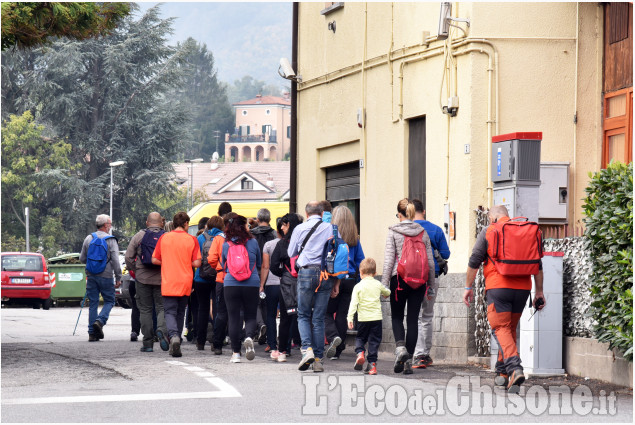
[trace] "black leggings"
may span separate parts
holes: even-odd
[[[215,291],[215,282],[199,282],[195,281],[194,284],[195,292],[197,293],[198,307],[198,313],[196,323],[197,344],[204,345],[207,337],[207,332],[209,321],[210,301],[211,303],[210,297],[214,295]]]
[[[390,283],[390,301],[392,320],[392,326],[394,338],[398,345],[403,344],[405,339],[405,346],[411,357],[414,353],[418,336],[418,324],[419,314],[426,290],[426,285],[414,290],[406,283],[397,276],[392,276]],[[407,314],[406,318],[407,328],[407,332],[404,328],[403,321],[407,303]]]
[[[329,345],[338,336],[342,339],[341,344],[337,347],[335,355],[339,356],[346,346],[345,342],[348,328],[347,316],[351,300],[353,288],[357,282],[356,278],[341,279],[339,293],[337,297],[329,299],[325,321],[325,332]]]
[[[232,351],[235,353],[241,353],[241,340],[240,336],[242,330],[241,307],[244,313],[245,331],[246,337],[254,338],[257,330],[256,318],[259,299],[259,287],[224,286],[224,295],[228,313],[228,328]]]
[[[286,306],[285,306],[283,297],[279,297],[280,319],[278,334],[278,349],[280,353],[285,352],[286,354],[290,354],[291,347],[290,340],[294,329],[297,329],[297,314],[288,314]]]

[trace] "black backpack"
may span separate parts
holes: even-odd
[[[209,265],[208,259],[209,251],[211,247],[213,241],[213,237],[209,235],[206,230],[203,234],[205,241],[202,247],[202,258],[201,265],[199,269],[199,277],[208,281],[212,282],[216,282],[217,271]]]
[[[158,241],[163,234],[167,232],[161,228],[158,232],[154,232],[148,229],[146,229],[143,237],[140,243],[141,249],[141,261],[144,266],[149,267],[160,267],[152,264],[152,256],[156,247]]]

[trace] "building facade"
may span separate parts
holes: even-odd
[[[259,95],[255,98],[243,101],[234,104],[236,128],[233,135],[225,134],[225,157],[227,162],[262,161],[266,160],[279,161],[289,152],[290,142],[290,97],[263,96]]]
[[[437,36],[440,23],[440,3],[345,3],[298,3],[298,74],[303,78],[297,85],[297,203],[300,211],[310,199],[324,199],[351,207],[358,218],[365,253],[377,260],[380,271],[388,225],[395,223],[396,203],[403,197],[421,198],[429,220],[446,229],[452,255],[449,265],[451,273],[464,273],[476,234],[475,209],[493,205],[491,146],[493,136],[518,132],[542,132],[540,161],[568,164],[565,226],[574,227],[583,224],[582,200],[590,171],[597,171],[612,159],[632,162],[632,3],[452,3],[450,16],[459,20],[447,27],[447,38]]]

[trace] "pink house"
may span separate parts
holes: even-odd
[[[282,160],[289,151],[290,147],[290,117],[291,105],[287,92],[284,97],[258,95],[255,98],[239,102],[234,104],[236,128],[233,135],[225,134],[225,162],[261,161],[265,160],[278,161]]]

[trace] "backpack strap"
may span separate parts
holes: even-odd
[[[306,244],[310,238],[322,222],[323,221],[318,221],[312,228],[305,238],[299,250],[298,255],[299,256],[302,252],[305,247]]]

